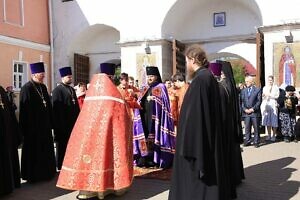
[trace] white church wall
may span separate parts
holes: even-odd
[[[151,2],[144,0],[123,1],[115,0],[108,1],[100,0],[79,0],[63,3],[59,0],[53,0],[53,13],[54,63],[55,67],[70,65],[74,62],[72,53],[76,50],[81,53],[86,54],[93,50],[103,51],[94,40],[102,41],[95,35],[89,38],[92,42],[82,43],[76,48],[74,48],[74,42],[81,31],[97,24],[104,24],[116,29],[119,33],[119,42],[123,43],[141,41],[157,41],[163,38],[170,39],[174,38],[188,42],[197,42],[204,43],[204,47],[208,53],[225,52],[236,53],[247,60],[254,66],[256,66],[256,52],[255,45],[243,42],[237,38],[244,36],[255,40],[255,32],[257,26],[280,24],[299,20],[299,14],[300,1],[296,0],[276,1],[272,2],[264,0],[250,0],[244,1],[236,0],[226,1],[226,4],[214,0],[205,2],[196,0],[189,0],[189,4],[184,0],[152,0]],[[125,46],[121,46],[120,54],[116,53],[114,48],[110,51],[115,52],[111,54],[89,54],[92,68],[91,73],[96,70],[100,62],[122,56],[122,68],[129,70],[129,74],[136,73],[136,53],[144,53],[144,49],[139,47]],[[156,53],[155,55],[158,68],[169,64],[171,60],[170,55],[170,49],[163,47],[161,43],[157,48],[154,44],[152,51]],[[226,12],[226,26],[218,27],[213,27],[213,12]],[[270,65],[270,55],[272,52],[269,47],[265,47],[266,61],[266,66]],[[110,34],[108,33],[104,36],[110,40]],[[114,47],[114,43],[112,46],[106,46],[107,48]],[[174,13],[173,8],[178,8]],[[271,72],[266,70],[266,74]],[[54,75],[57,77],[57,71]]]
[[[102,0],[77,0],[78,3],[85,15],[90,25],[100,23],[104,23],[112,26],[117,28],[121,33],[121,42],[132,41],[138,41],[146,39],[154,39],[161,38],[161,29],[160,25],[165,16],[169,9],[173,4],[177,0],[163,0],[165,1],[157,0],[148,1],[144,0],[136,0],[126,1],[112,0],[108,1]]]
[[[255,26],[260,23],[248,9],[241,6],[235,6],[232,4],[225,4],[226,6],[219,7],[216,5],[206,4],[205,7],[200,8],[208,12],[193,12],[192,16],[189,12],[185,19],[182,19],[182,22],[177,25],[176,32],[178,33],[174,33],[178,38],[179,40],[188,41],[196,41],[207,40],[215,38],[219,38],[228,36],[241,35],[248,35],[255,34]],[[225,26],[215,27],[213,25],[213,14],[218,12],[225,12],[226,18],[226,22]]]
[[[60,76],[57,69],[63,66],[73,65],[73,55],[68,54],[68,49],[74,38],[78,32],[85,28],[89,27],[89,23],[86,19],[84,14],[80,8],[77,3],[73,2],[67,3],[62,3],[61,0],[53,0],[52,3],[53,15],[52,19],[53,23],[52,28],[53,26],[53,37],[54,53],[53,51],[54,57],[54,68],[53,74],[54,78],[54,82],[58,82],[60,80]]]
[[[119,45],[116,43],[119,41],[120,35],[119,37],[119,32],[111,28],[100,32],[96,32],[96,35],[88,38],[84,41],[81,41],[80,45],[79,43],[77,47],[78,49],[79,52],[81,48],[85,50],[85,55],[89,56],[90,60],[90,75],[94,74],[99,72],[99,67],[100,63],[102,63],[112,59],[120,59],[121,57],[121,51]]]

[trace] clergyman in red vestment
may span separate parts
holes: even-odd
[[[106,74],[101,73],[93,76],[91,83],[86,95],[85,102],[79,115],[74,127],[69,141],[64,160],[57,184],[57,187],[72,190],[80,190],[77,199],[87,199],[95,197],[103,199],[105,195],[112,193],[119,195],[123,194],[132,184],[133,176],[133,153],[132,122],[130,116],[127,111],[126,104],[117,88]]]

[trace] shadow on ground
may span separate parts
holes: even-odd
[[[13,193],[7,196],[1,197],[1,200],[48,200],[52,199],[61,200],[75,200],[77,192],[66,190],[61,189],[56,187],[57,177],[52,180],[47,182],[41,182],[34,184],[23,183],[21,188],[15,189]],[[117,197],[113,195],[109,195],[105,197],[105,200],[119,199],[126,200],[135,200],[148,199],[159,194],[168,190],[169,188],[169,181],[166,181],[151,179],[135,178],[132,186],[128,192],[124,195],[120,197]],[[66,195],[70,193],[75,193],[71,195]]]
[[[288,200],[290,199],[299,192],[300,183],[299,181],[289,180],[293,172],[297,170],[297,169],[290,168],[286,167],[296,160],[296,158],[291,157],[283,158],[262,163],[245,168],[245,174],[246,178],[243,182],[238,189],[238,200]]]
[[[63,190],[56,187],[57,175],[55,178],[50,181],[41,182],[33,184],[23,183],[20,188],[15,189],[12,194],[3,197],[2,199],[5,200],[33,200],[47,200],[69,193],[70,191]]]
[[[300,182],[293,180],[289,180],[291,176],[297,169],[287,167],[297,159],[293,157],[286,157],[279,159],[270,161],[247,167],[245,171],[246,178],[238,189],[238,196],[237,200],[288,200],[294,197],[299,192]],[[15,189],[13,194],[0,198],[4,200],[47,200],[51,199],[60,200],[75,200],[77,192],[69,191],[58,188],[55,185],[58,177],[48,182],[43,182],[36,184],[22,184],[21,189]],[[107,196],[104,200],[114,200],[112,199],[121,200],[131,200],[154,199],[167,199],[170,182],[161,180],[151,179],[135,178],[132,186],[126,194],[120,197],[112,195]]]

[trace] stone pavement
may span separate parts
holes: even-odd
[[[243,156],[246,179],[244,181],[238,188],[238,196],[237,200],[300,200],[300,194],[299,190],[300,184],[300,143],[293,143],[278,142],[276,143],[262,145],[260,148],[248,147],[244,147]],[[6,200],[75,200],[78,192],[67,191],[55,187],[56,179],[52,181],[40,183],[31,185],[24,183],[20,189],[16,189],[12,194],[1,199]],[[165,181],[150,179],[135,178],[132,187],[128,193],[123,196],[119,197],[112,195],[106,197],[105,200],[140,200],[144,199],[159,200],[166,200],[168,196],[169,181]]]

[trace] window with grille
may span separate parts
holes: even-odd
[[[14,63],[13,68],[13,84],[14,90],[18,91],[19,90],[20,90],[23,85],[24,85],[27,80],[26,73],[27,69],[26,71],[26,64],[24,63]]]

